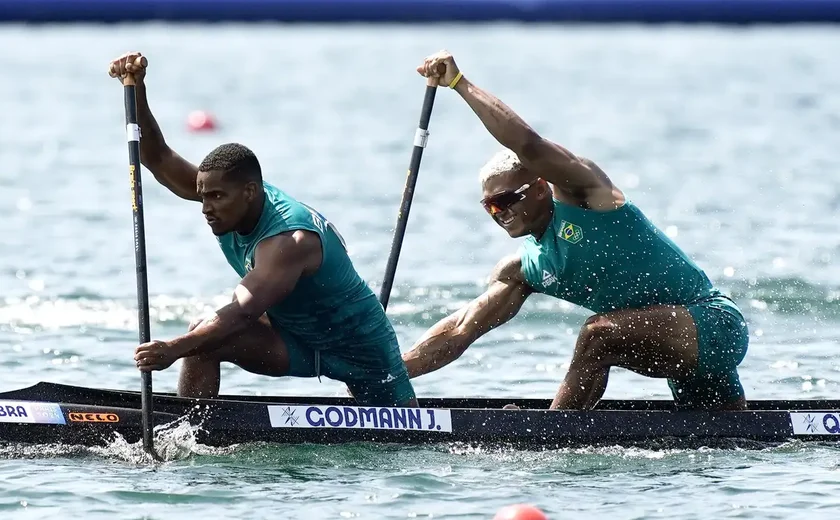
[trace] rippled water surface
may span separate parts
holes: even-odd
[[[249,26],[1,28],[0,143],[0,391],[44,381],[127,389],[140,387],[131,352],[137,341],[133,250],[121,88],[104,73],[109,59],[128,49],[141,49],[149,58],[150,101],[172,147],[194,162],[223,141],[241,141],[256,150],[267,178],[328,215],[348,240],[356,266],[376,289],[381,281],[423,94],[423,80],[412,70],[424,55],[447,46],[473,81],[497,94],[544,134],[599,162],[621,188],[743,307],[753,335],[741,376],[750,398],[827,398],[837,396],[840,332],[839,233],[840,181],[836,144],[840,138],[840,31],[819,27],[757,29],[512,26],[410,28]],[[208,518],[489,518],[504,504],[532,501],[556,519],[582,515],[615,518],[823,518],[837,510],[837,449],[793,444],[760,451],[716,450],[661,451],[613,448],[523,452],[452,446],[409,448],[363,445],[335,447],[242,445],[216,450],[193,443],[189,430],[160,440],[172,460],[155,466],[144,461],[137,447],[118,442],[103,450],[61,446],[5,446],[0,449],[0,515],[4,518],[166,518],[187,515]],[[517,247],[478,206],[477,170],[497,146],[462,100],[447,90],[438,95],[390,311],[404,350],[438,319],[476,295],[497,259]],[[414,382],[421,396],[552,396],[565,371],[585,311],[547,298],[532,297],[516,319],[477,342],[457,363]],[[153,336],[166,339],[182,332],[194,316],[226,301],[236,281],[195,205],[172,197],[147,174],[145,188]],[[343,386],[328,380],[272,380],[225,367],[221,384],[224,393],[340,395]],[[668,398],[667,385],[616,370],[606,397]],[[203,135],[186,132],[185,118],[191,109],[211,110],[219,119],[219,131]],[[155,376],[155,390],[174,391],[178,365]]]

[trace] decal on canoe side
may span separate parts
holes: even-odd
[[[116,423],[120,421],[118,414],[114,413],[71,412],[68,413],[68,417],[71,422],[95,422]]]
[[[65,419],[60,407],[57,403],[53,403],[22,401],[0,400],[0,422],[9,423],[65,424]]]
[[[835,411],[831,412],[790,412],[790,418],[794,435],[840,435],[840,411]]]
[[[310,405],[267,405],[271,426],[277,428],[313,428],[346,429],[405,430],[441,432],[452,433],[451,413],[447,409],[373,407]]]

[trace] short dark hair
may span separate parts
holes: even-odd
[[[262,182],[261,167],[255,154],[247,147],[238,143],[227,143],[219,146],[210,152],[202,161],[198,168],[202,172],[218,171],[223,173],[224,177],[228,179],[244,182],[254,181],[260,183]]]

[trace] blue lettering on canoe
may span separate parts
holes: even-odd
[[[324,425],[323,415],[321,410],[317,407],[311,405],[306,411],[305,416],[308,423],[312,426],[316,427],[320,427]],[[317,413],[317,418],[313,420],[313,416]]]
[[[378,428],[379,426],[377,418],[376,409],[372,408],[360,408],[360,427],[364,427],[370,423],[374,428]]]
[[[435,429],[436,426],[440,430],[440,427],[436,424],[434,412],[433,410],[427,410],[429,417],[429,424],[428,429],[431,430]]]
[[[422,429],[421,413],[421,409],[413,409],[407,410],[408,420],[408,425],[409,429]]]
[[[406,429],[407,425],[406,410],[404,409],[397,409],[393,411],[394,428],[401,429]]]
[[[355,426],[358,422],[359,418],[357,412],[353,408],[345,407],[343,409],[345,420],[345,426],[351,427]]]
[[[385,408],[379,409],[379,423],[382,428],[389,428],[389,429],[393,427],[393,425],[391,417],[390,410]]]
[[[0,417],[16,417],[21,418],[28,417],[25,407],[21,406],[5,405],[7,406],[0,406]]]
[[[448,432],[452,432],[452,422],[449,410],[410,408],[368,407],[318,405],[268,405],[269,421],[273,427],[306,428],[351,428],[399,430],[414,430]],[[8,414],[7,409],[1,408],[0,414]],[[0,401],[0,407],[6,406]]]
[[[326,411],[325,415],[327,423],[331,426],[336,427],[341,426],[343,422],[343,417],[341,411],[336,407],[329,407]]]
[[[823,425],[826,431],[831,434],[836,434],[840,433],[840,421],[835,415],[830,413],[823,414]]]

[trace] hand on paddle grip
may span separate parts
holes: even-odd
[[[134,84],[138,82],[142,82],[145,77],[148,63],[147,58],[143,56],[138,52],[129,52],[110,62],[109,67],[109,75],[113,78],[119,79],[123,85]]]
[[[425,58],[423,63],[416,69],[418,73],[428,79],[427,85],[431,85],[454,88],[453,82],[457,84],[456,79],[460,80],[460,71],[451,53],[445,50],[440,51]]]
[[[172,365],[179,357],[175,351],[164,341],[155,340],[141,345],[135,351],[135,359],[138,369],[142,371],[163,370]]]

